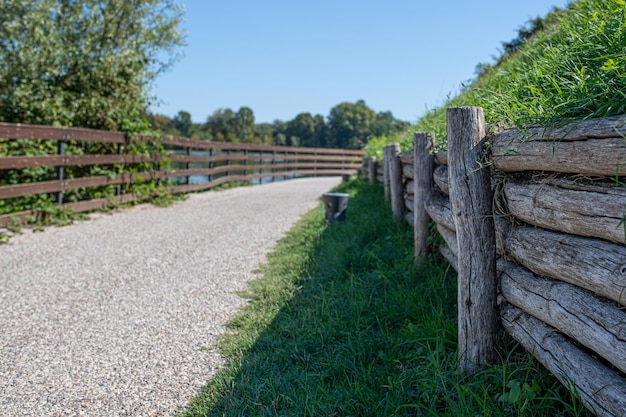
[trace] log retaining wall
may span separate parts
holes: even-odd
[[[598,416],[626,416],[626,153],[626,116],[583,121],[552,129],[530,127],[521,131],[513,129],[495,133],[484,133],[482,111],[477,108],[448,109],[448,150],[432,154],[435,164],[416,176],[421,165],[432,163],[424,160],[422,146],[430,146],[416,136],[414,150],[396,156],[403,166],[402,193],[406,220],[415,226],[417,262],[430,249],[438,249],[459,275],[459,355],[461,368],[469,374],[493,361],[494,331],[490,323],[496,321],[564,384],[575,389],[587,407]],[[425,248],[424,233],[428,233],[427,224],[415,220],[420,209],[427,212],[446,244],[438,248]],[[477,173],[487,176],[492,194],[477,192]],[[416,182],[432,185],[429,193],[416,195]],[[472,148],[484,153],[467,157]],[[490,254],[497,258],[495,269]],[[490,146],[479,146],[486,139]]]

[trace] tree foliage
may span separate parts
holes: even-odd
[[[171,0],[0,0],[0,121],[87,127],[132,132],[142,129],[144,122],[143,112],[151,102],[149,91],[152,80],[175,61],[177,48],[183,44],[183,35],[178,28],[183,10]]]
[[[331,147],[356,149],[361,147],[370,139],[371,135],[370,129],[376,118],[376,113],[366,105],[364,101],[360,100],[355,103],[344,102],[332,108],[328,118],[328,123],[330,131],[330,138],[329,143]]]
[[[284,146],[323,147],[344,147],[357,148],[368,142],[372,137],[390,135],[408,127],[410,123],[396,119],[390,111],[376,113],[361,100],[355,103],[342,103],[332,108],[327,121],[323,115],[304,112],[297,115],[294,119],[287,121],[276,120],[272,123],[255,123],[254,110],[243,105],[237,112],[229,108],[219,108],[209,116],[204,124],[192,123],[190,114],[182,109],[173,119],[159,114],[146,114],[153,129],[169,135],[228,142],[255,143]]]

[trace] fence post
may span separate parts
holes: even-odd
[[[377,157],[373,156],[369,159],[368,164],[368,175],[369,183],[373,185],[376,181],[377,171],[377,163],[376,158]]]
[[[485,160],[485,130],[483,109],[479,107],[447,108],[447,130],[450,197],[458,244],[458,343],[460,367],[464,373],[471,374],[496,361],[496,339],[498,324],[496,305],[496,248],[494,222],[492,207],[493,197],[490,180],[490,169],[480,166]]]
[[[434,133],[425,133],[418,132],[414,134],[414,201],[413,205],[414,221],[414,253],[416,262],[419,259],[428,255],[428,246],[427,241],[429,234],[429,228],[430,218],[425,208],[424,203],[430,199],[433,185],[434,157],[432,153],[434,145]]]
[[[384,197],[386,201],[390,201],[390,174],[389,170],[390,164],[390,159],[388,153],[387,146],[383,146],[383,179]]]
[[[61,165],[56,167],[56,176],[57,180],[62,181],[64,180],[64,167],[65,166]],[[57,143],[57,155],[64,155],[65,146],[65,142],[60,139]],[[59,206],[63,205],[64,191],[60,191],[56,193],[56,201]]]
[[[118,143],[116,147],[116,154],[118,155],[122,155],[123,153],[123,149],[122,144]],[[122,192],[121,190],[123,185],[119,184],[117,184],[115,192],[115,196],[121,196]],[[117,172],[117,176],[118,175],[122,174],[124,170],[125,164],[121,164],[123,168],[118,168]]]
[[[402,164],[399,157],[400,151],[400,145],[396,143],[388,146],[384,147],[385,153],[386,168],[387,177],[385,180],[386,185],[388,184],[392,211],[394,220],[399,221],[403,218],[404,210],[404,192],[402,184]]]
[[[185,150],[186,151],[185,153],[187,157],[185,168],[188,171],[190,169],[191,165],[188,158],[191,156],[191,149],[190,147],[186,147]],[[190,183],[190,177],[188,174],[186,177],[186,184],[189,185]]]

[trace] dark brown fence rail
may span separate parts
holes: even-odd
[[[76,212],[83,212],[130,202],[150,197],[136,192],[124,193],[121,187],[145,182],[168,180],[164,189],[170,193],[184,193],[205,190],[231,182],[247,182],[260,183],[306,176],[349,176],[358,172],[365,152],[358,150],[292,147],[206,141],[183,138],[167,138],[143,136],[128,138],[124,134],[87,129],[53,127],[47,126],[0,123],[0,140],[6,145],[13,141],[47,143],[48,153],[41,155],[0,155],[0,200],[13,199],[45,194],[53,195],[58,207]],[[117,186],[113,196],[69,202],[63,202],[63,193],[72,190],[108,186]],[[54,179],[42,180],[26,183],[9,184],[7,180],[12,170],[31,170],[38,168],[55,169]],[[27,219],[40,214],[37,210],[28,209],[4,213],[0,212],[0,227],[22,223]],[[96,166],[114,166],[115,174],[101,175],[67,176],[64,171],[68,167],[92,167]],[[67,154],[65,146],[69,143],[103,144],[107,151],[85,154]],[[142,167],[139,173],[127,167]],[[138,145],[143,151],[137,152]]]

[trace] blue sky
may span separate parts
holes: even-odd
[[[553,6],[564,7],[568,0],[446,0],[312,0],[180,0],[186,9],[183,28],[187,33],[187,45],[181,58],[170,70],[157,78],[153,94],[162,102],[151,111],[173,116],[181,109],[190,112],[194,122],[203,122],[215,109],[247,106],[253,109],[257,122],[292,119],[302,111],[327,116],[332,107],[342,102],[354,102],[362,98],[375,111],[392,111],[395,117],[414,123],[427,109],[443,104],[447,96],[456,94],[462,82],[473,77],[476,64],[490,61],[498,52],[502,41],[509,41],[516,36],[518,28],[532,18],[545,15]]]

